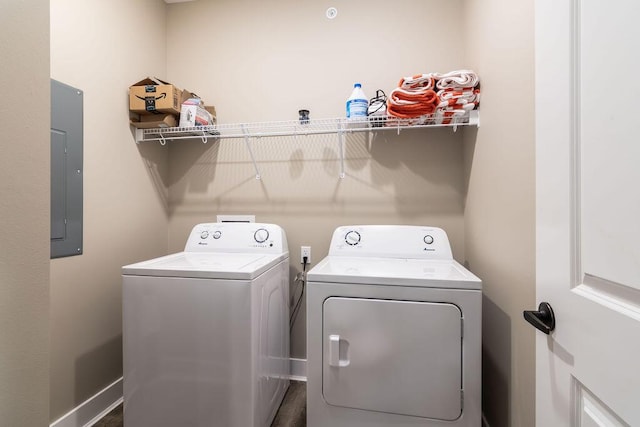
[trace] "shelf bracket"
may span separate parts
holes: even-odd
[[[165,138],[163,133],[161,131],[159,134],[160,142],[161,146],[165,146],[167,143],[166,139]]]
[[[256,161],[252,151],[249,138],[251,138],[250,137],[245,124],[242,124],[241,126],[243,134],[244,134],[244,139],[246,147],[249,153],[254,166],[255,176],[256,180],[260,180],[261,176],[257,167]]]
[[[202,131],[202,134],[201,139],[204,144],[207,144],[208,140],[208,136],[207,138],[205,131]]]
[[[344,130],[344,122],[339,119],[337,120],[338,126],[339,147],[340,157],[340,178],[343,179],[345,178],[344,157],[344,137],[345,139]]]

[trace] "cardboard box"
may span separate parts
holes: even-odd
[[[189,99],[192,98],[200,99],[200,96],[188,90],[183,90],[181,96],[181,105]]]
[[[132,117],[130,121],[131,125],[135,127],[141,129],[158,128],[162,128],[177,127],[177,116],[170,114],[143,114],[136,117]]]
[[[157,112],[171,114],[180,114],[183,92],[174,85],[154,77],[149,77],[130,86],[129,93],[130,111],[141,114],[152,114]]]

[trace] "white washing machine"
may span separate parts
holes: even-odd
[[[449,427],[477,427],[481,425],[481,281],[453,259],[447,234],[440,228],[413,226],[345,226],[334,230],[328,256],[307,273],[307,427],[387,427],[392,426]]]
[[[279,226],[259,223],[204,223],[194,227],[182,252],[123,267],[124,424],[129,427],[269,427],[289,384],[289,254],[285,233]]]

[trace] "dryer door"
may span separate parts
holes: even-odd
[[[338,406],[373,411],[414,416],[448,421],[458,419],[462,412],[462,313],[456,305],[448,303],[423,302],[331,297],[324,301],[323,308],[323,395],[328,404]]]

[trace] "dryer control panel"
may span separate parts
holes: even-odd
[[[288,251],[288,247],[285,232],[280,226],[274,224],[258,223],[200,223],[193,228],[186,243],[185,252],[194,252],[263,253],[280,254]]]
[[[328,255],[335,256],[401,258],[433,259],[448,260],[453,259],[449,240],[445,231],[442,228],[423,226],[387,225],[355,225],[338,227],[334,232]]]

